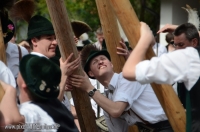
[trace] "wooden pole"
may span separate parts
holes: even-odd
[[[153,83],[151,84],[157,96],[157,97],[161,104],[167,116],[172,127],[175,132],[185,132],[186,124],[186,118],[185,111],[178,97],[170,85],[160,85]],[[140,37],[140,23],[134,10],[131,5],[130,1],[128,0],[110,0],[111,4],[118,19],[133,49],[135,47]],[[145,58],[150,59],[155,55],[151,47],[148,51]]]
[[[110,1],[106,0],[96,0],[97,10],[98,8],[98,13],[100,18],[101,26],[103,30],[103,34],[105,38],[106,44],[107,49],[110,54],[112,63],[113,64],[114,72],[116,72],[118,73],[122,71],[123,66],[125,62],[125,58],[123,56],[119,55],[116,54],[116,46],[121,47],[121,44],[120,46],[119,42],[121,39],[118,26],[117,20],[111,5],[110,6]],[[132,127],[129,127],[129,132],[138,132],[138,130],[136,126]]]
[[[1,17],[0,19],[0,60],[6,64],[6,52],[4,51],[6,51],[3,37],[3,32],[1,22]]]
[[[121,47],[121,44],[120,46],[119,42],[121,39],[117,22],[117,20],[114,13],[112,8],[110,4],[110,1],[106,0],[96,0],[96,3],[101,24],[103,30],[103,34],[105,38],[106,44],[107,49],[110,54],[112,63],[114,67],[114,71],[118,73],[122,71],[123,66],[125,62],[125,58],[123,56],[119,55],[116,54],[117,48],[115,47]]]
[[[62,58],[65,60],[69,55],[69,54],[73,52],[74,54],[73,60],[74,59],[78,57],[78,52],[76,48],[72,29],[71,24],[68,17],[65,5],[64,0],[46,0],[46,1],[51,18],[54,28],[58,43]],[[97,130],[94,113],[92,109],[88,94],[78,89],[74,88],[72,92],[72,94],[77,114],[79,122],[81,128],[81,132],[97,132]],[[76,74],[83,75],[81,65],[78,70],[73,74]]]
[[[0,60],[4,63],[6,64],[6,52],[4,51],[6,51],[4,42],[3,38],[3,34],[1,20],[1,16],[0,18]],[[4,94],[4,91],[1,85],[0,86],[0,103],[2,99]]]

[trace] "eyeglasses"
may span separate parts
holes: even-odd
[[[181,43],[182,44],[173,44],[173,46],[177,48],[177,47],[181,48],[184,47],[185,44]]]

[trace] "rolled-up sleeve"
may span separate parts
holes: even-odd
[[[150,60],[146,60],[141,62],[136,65],[136,72],[135,70],[136,76],[136,80],[143,84],[146,83],[151,83],[153,82],[161,84],[172,84],[175,82],[183,82],[188,90],[190,90],[199,78],[200,74],[200,62],[199,55],[196,49],[190,47],[182,50],[178,50],[167,54],[162,55],[160,58],[156,57],[154,57]]]
[[[9,71],[11,70],[7,68],[4,64],[5,63],[0,62],[0,69],[1,67],[0,74],[0,80],[1,80],[6,83],[9,84],[15,88],[16,88],[16,82],[14,77],[11,71]]]

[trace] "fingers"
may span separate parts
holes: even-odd
[[[67,63],[72,59],[73,53],[71,53],[66,60],[65,63]]]
[[[70,85],[66,84],[65,87],[65,91],[72,91],[73,89],[74,88]]]
[[[128,50],[125,43],[123,42],[125,41],[120,41],[120,43],[123,49],[124,49]]]

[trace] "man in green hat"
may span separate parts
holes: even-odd
[[[111,63],[111,59],[109,53],[105,50],[100,50],[94,45],[89,45],[84,47],[81,53],[81,59],[83,68],[84,66],[84,71],[86,72],[85,76],[75,75],[71,75],[68,79],[68,83],[67,87],[71,87],[74,86],[88,92],[88,95],[95,100],[100,107],[104,110],[104,116],[110,132],[127,132],[128,127],[136,123],[147,127],[142,129],[151,128],[150,130],[155,129],[159,132],[173,132],[173,131],[163,110],[150,84],[142,85],[135,81],[136,82],[129,81],[122,77],[122,73],[118,74],[113,72],[113,64]],[[89,80],[88,76],[93,79],[97,79],[105,88],[105,96],[103,95],[92,86]]]
[[[29,43],[32,50],[31,54],[37,55],[39,56],[43,56],[47,58],[51,58],[55,56],[56,54],[56,49],[58,44],[56,38],[54,31],[53,26],[49,20],[39,15],[35,15],[30,19],[28,27],[28,32],[27,36],[28,36],[27,40]],[[71,74],[73,72],[69,72],[78,67],[78,64],[80,59],[78,58],[74,61],[70,62],[73,55],[73,52],[66,60],[65,62],[61,61],[63,60],[59,58],[61,63],[60,66],[62,73],[62,77],[61,82],[65,82],[67,75]],[[58,95],[59,100],[63,101],[63,102],[70,111],[70,104],[67,97],[65,96],[64,91],[64,87],[60,87],[60,92],[59,97]]]
[[[57,98],[59,94],[59,86],[61,79],[61,71],[59,67],[47,58],[29,54],[23,57],[20,63],[20,72],[18,76],[17,81],[19,87],[20,93],[19,98],[21,103],[18,109],[16,99],[16,89],[9,85],[1,81],[0,82],[4,89],[5,94],[0,105],[1,109],[0,111],[2,115],[1,122],[1,129],[6,132],[12,129],[21,131],[26,132],[40,131],[45,132],[79,132],[74,122],[72,114],[70,112]]]

